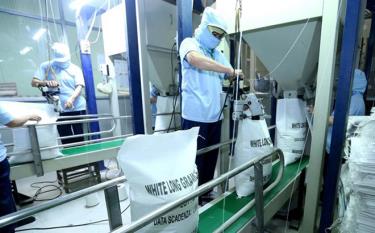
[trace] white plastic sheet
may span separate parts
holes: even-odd
[[[273,144],[269,134],[268,128],[265,120],[257,120],[245,119],[240,121],[238,128],[238,134],[236,143],[235,148],[235,154],[233,160],[233,164],[235,168],[257,157],[266,155],[272,153],[273,149]],[[255,180],[254,177],[254,168],[252,167],[248,169],[235,176],[235,182],[236,192],[239,197],[247,196],[254,193]],[[272,160],[270,159],[263,164],[263,181],[264,183],[268,182],[271,176],[272,170]]]
[[[49,104],[32,103],[18,102],[13,102],[1,101],[0,103],[1,107],[7,111],[15,117],[19,117],[31,114],[35,114],[39,115],[42,119],[39,123],[49,123],[56,122],[58,115],[54,110],[53,106]],[[32,161],[33,157],[31,152],[31,148],[30,137],[29,132],[27,128],[16,128],[12,130],[13,132],[13,139],[14,147],[13,152],[20,153],[15,155],[10,156],[9,161],[12,164],[28,162]],[[36,128],[37,130],[38,140],[40,148],[49,147],[59,145],[57,140],[58,134],[56,125],[49,125],[47,126],[37,126]],[[41,156],[42,160],[54,158],[62,155],[58,148],[54,149],[41,151]],[[31,123],[27,122],[26,125]]]
[[[179,102],[180,98],[177,96],[178,97],[173,97],[171,96],[167,97],[159,96],[157,99],[157,114],[158,114],[173,113],[173,108],[175,112],[179,112],[180,106]],[[155,125],[155,131],[162,130],[166,130],[170,128],[175,128],[175,125],[178,129],[180,126],[180,114],[176,114],[174,115],[175,117],[172,116],[172,114],[167,114],[169,115],[158,115],[156,116]],[[164,133],[162,132],[156,132],[159,133]]]
[[[280,99],[277,101],[276,124],[276,147],[282,150],[284,154],[285,162],[285,166],[294,162],[298,160],[303,154],[305,144],[307,124],[305,114],[305,110],[306,106],[305,102],[299,99],[295,98],[288,98],[284,99]]]
[[[172,133],[148,135],[139,135],[127,138],[121,147],[118,156],[118,161],[128,180],[130,189],[129,194],[131,206],[131,219],[134,221],[166,204],[171,202],[194,191],[198,185],[198,174],[195,163],[197,147],[197,139],[199,128],[193,128],[189,130],[177,131]],[[198,221],[198,214],[197,210],[198,204],[197,198],[185,203],[161,217],[155,220],[150,224],[137,232],[168,232],[189,233],[196,232]]]
[[[349,203],[346,209],[340,231],[343,232],[357,232],[370,233],[374,232],[375,224],[375,145],[374,141],[375,135],[375,119],[368,117],[350,117],[349,122],[356,122],[347,128],[355,126],[355,130],[348,134],[350,142],[348,145],[349,157],[348,164],[349,168],[347,174],[340,176],[344,184]]]

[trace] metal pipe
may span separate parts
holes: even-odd
[[[99,184],[76,192],[70,194],[66,194],[66,195],[54,200],[46,202],[42,204],[18,211],[0,218],[0,227],[6,226],[40,212],[57,206],[79,198],[84,196],[101,190],[121,182],[123,182],[127,179],[123,176],[112,180],[105,182]],[[206,148],[197,151],[197,154],[205,153],[208,150],[213,150],[223,145],[231,144],[232,140],[231,140]],[[279,153],[280,150],[277,150],[266,157],[272,156],[276,153]],[[214,181],[212,181],[200,187],[209,185]],[[221,178],[222,182],[227,178],[225,177]]]
[[[236,139],[230,139],[232,140],[228,140],[224,142],[217,144],[207,147],[201,149],[197,151],[197,155],[200,155],[208,152],[219,148],[225,145],[231,144],[231,143],[236,141]]]
[[[275,129],[276,127],[276,125],[272,125],[268,127],[268,130]]]
[[[59,137],[56,139],[68,139],[73,138],[86,136],[97,135],[107,133],[112,133],[114,130],[116,126],[116,123],[113,119],[113,125],[111,129],[107,130],[100,131],[98,132],[86,133],[74,135],[69,136]]]
[[[28,149],[23,151],[17,152],[13,152],[7,153],[7,156],[21,155],[22,153],[22,155],[26,153],[32,153],[31,149]]]
[[[82,115],[66,116],[60,116],[56,119],[74,119],[85,118],[102,117],[110,117],[114,115],[110,114],[84,114],[86,115]]]
[[[153,131],[156,132],[161,132],[173,130],[178,130],[181,128],[172,128],[168,129],[156,130]]]
[[[91,119],[72,120],[70,121],[61,121],[49,123],[38,123],[37,126],[55,125],[73,124],[78,123],[85,123],[99,121],[108,120],[121,119],[128,118],[132,118],[132,116],[120,116],[118,117],[107,117]]]
[[[10,147],[14,146],[14,143],[7,143],[9,144],[4,144],[5,147]]]
[[[235,222],[243,215],[247,212],[253,207],[255,203],[255,199],[254,199],[237,212],[230,218],[218,228],[213,232],[216,233],[220,233],[222,232]],[[280,160],[279,164],[280,166],[279,170],[278,175],[275,181],[270,185],[263,191],[263,195],[265,195],[277,185],[280,181],[283,175],[284,171],[284,157],[283,152],[279,149],[278,148],[278,152]]]
[[[254,167],[255,181],[255,200],[256,220],[256,226],[257,232],[264,232],[264,204],[263,185],[264,185],[263,180],[263,165],[260,163],[256,163]]]
[[[279,154],[280,157],[283,161],[283,156],[282,151],[278,149],[273,152],[269,154],[262,157],[259,157],[249,161],[241,166],[237,167],[213,180],[204,184],[200,186],[194,191],[187,195],[167,204],[156,210],[135,221],[129,225],[119,228],[111,233],[133,232],[140,229],[151,222],[155,219],[163,215],[184,203],[203,194],[209,190],[225,181],[230,178],[238,174],[252,166],[256,163],[260,162],[266,158]],[[279,171],[278,178],[282,176]],[[283,172],[283,169],[280,170]]]
[[[16,222],[23,219],[40,212],[66,203],[77,199],[87,195],[115,185],[119,183],[122,183],[126,181],[126,177],[122,176],[109,181],[104,182],[88,188],[71,193],[50,201],[34,206],[27,208],[21,210],[5,216],[0,218],[0,228]]]
[[[171,112],[173,113],[162,113],[152,114],[152,116],[159,116],[168,115],[181,114],[180,112],[173,112],[175,113]]]
[[[115,136],[106,138],[96,139],[88,141],[79,142],[66,144],[56,146],[46,147],[40,149],[41,151],[46,150],[54,149],[57,148],[61,148],[77,146],[89,144],[92,144],[96,142],[101,142],[108,141],[114,139],[118,139],[125,138],[131,136],[133,136],[133,134],[125,134],[127,135]]]
[[[113,127],[111,129],[107,130],[99,131],[100,132],[87,133],[74,135],[61,137],[56,138],[59,140],[64,139],[68,139],[72,138],[88,136],[97,135],[108,133],[112,133],[114,130],[116,126],[114,124]]]

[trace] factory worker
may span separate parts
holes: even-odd
[[[47,86],[52,90],[58,87],[60,91],[59,97],[62,111],[61,111],[60,116],[69,116],[86,115],[86,101],[81,94],[82,90],[85,85],[83,75],[81,69],[77,66],[71,63],[69,49],[67,45],[60,43],[54,43],[51,49],[53,58],[51,61],[47,61],[41,64],[39,68],[35,73],[31,83],[33,87]],[[74,124],[66,124],[57,126],[60,137],[83,134],[83,123],[76,123]],[[62,139],[62,143],[65,144],[83,141],[84,137],[74,137],[76,138]],[[76,120],[80,118],[73,118]],[[66,120],[72,120],[71,118]]]
[[[366,89],[367,85],[367,80],[364,72],[358,69],[355,69],[353,82],[352,85],[352,95],[350,101],[349,113],[347,114],[350,116],[358,116],[365,115],[365,106],[364,99],[363,95]],[[326,141],[326,151],[329,155],[330,150],[332,131],[332,127],[331,125],[328,129]],[[333,123],[334,115],[334,111],[330,116],[329,120],[329,124],[332,125]]]
[[[10,178],[9,179],[10,173],[10,167],[8,161],[6,157],[6,148],[0,139],[0,217],[1,217],[16,211],[16,207],[13,198],[12,194]],[[24,125],[28,121],[38,121],[42,119],[39,116],[32,114],[21,117],[14,117],[9,113],[0,107],[0,124],[9,127],[18,127]],[[0,229],[0,233],[7,233],[14,232],[15,224],[1,228]]]
[[[220,95],[222,88],[222,82],[224,78],[232,77],[236,75],[242,75],[242,71],[233,69],[228,61],[222,53],[216,48],[226,33],[227,27],[226,23],[218,14],[214,9],[208,7],[204,10],[201,22],[195,32],[193,37],[184,39],[179,49],[182,71],[182,129],[188,129],[199,126],[198,149],[210,146],[220,142],[221,126],[220,112],[221,108]],[[196,157],[196,162],[199,174],[199,185],[207,182],[213,179],[214,172],[217,160],[218,150],[214,150],[202,155]],[[207,198],[209,202],[208,194],[200,197],[200,205]]]

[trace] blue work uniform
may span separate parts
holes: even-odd
[[[40,80],[55,80],[59,83],[60,93],[59,95],[62,112],[66,112],[81,111],[86,110],[86,102],[83,96],[79,96],[74,100],[73,108],[69,109],[64,108],[65,103],[70,97],[73,93],[78,85],[85,86],[83,75],[81,69],[77,66],[69,62],[69,64],[66,68],[62,68],[54,63],[55,62],[50,62],[46,61],[40,65],[39,69],[35,72],[34,77]]]
[[[59,84],[60,93],[59,95],[62,112],[61,111],[60,116],[65,117],[71,116],[86,115],[86,101],[83,96],[79,95],[75,100],[71,109],[64,108],[66,101],[71,97],[77,86],[81,85],[83,88],[85,85],[83,75],[81,69],[77,66],[71,63],[70,61],[62,63],[53,61],[48,63],[48,61],[41,64],[38,70],[35,72],[34,77],[40,80],[56,80]],[[60,136],[62,137],[66,136],[79,135],[83,134],[83,123],[75,123],[73,124],[68,124],[58,125],[57,128]],[[84,141],[84,137],[73,137],[75,138],[61,139],[62,144],[67,144],[79,142]],[[57,121],[71,120],[73,119],[65,118]],[[76,118],[75,116],[74,120],[79,120],[83,118]]]
[[[12,213],[16,211],[16,207],[13,199],[10,180],[10,167],[7,159],[6,158],[6,149],[1,139],[1,134],[0,137],[0,217]],[[0,108],[0,124],[5,125],[12,121],[13,119],[12,115],[5,111],[4,109]],[[14,224],[6,227],[0,228],[0,232],[8,233],[9,232],[14,232]]]
[[[212,8],[207,7],[203,13],[202,19],[200,25],[195,31],[194,37],[184,39],[179,48],[179,52],[181,60],[182,74],[182,81],[181,85],[182,91],[182,129],[188,129],[198,126],[200,127],[198,141],[198,149],[210,146],[220,142],[221,126],[221,122],[219,118],[221,109],[221,96],[222,84],[225,74],[211,71],[203,70],[193,66],[187,61],[186,56],[188,53],[194,51],[223,65],[228,67],[232,67],[223,54],[216,48],[221,40],[212,35],[208,28],[209,25],[217,27],[226,31],[227,25]],[[196,157],[196,162],[199,174],[199,185],[212,180],[216,164],[218,154],[218,150],[214,150]]]
[[[363,95],[366,89],[367,84],[367,80],[364,72],[358,69],[355,69],[353,82],[352,87],[352,95],[350,101],[349,113],[347,114],[350,116],[360,116],[365,115],[365,105]],[[332,132],[332,127],[331,125],[328,129],[327,133],[326,144],[326,151],[329,155],[331,142]],[[331,115],[334,116],[334,110]]]

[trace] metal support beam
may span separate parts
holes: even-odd
[[[97,110],[95,88],[94,79],[92,67],[91,54],[90,44],[85,38],[87,33],[89,29],[90,19],[96,13],[94,8],[84,6],[86,7],[82,7],[76,20],[77,34],[78,39],[80,43],[80,55],[81,63],[83,74],[85,81],[85,93],[86,97],[87,107],[88,114],[97,114]],[[99,132],[100,130],[98,122],[90,122],[90,132]],[[95,139],[100,138],[100,135],[95,135],[90,138]]]
[[[110,230],[112,231],[119,227],[123,226],[122,221],[121,210],[119,198],[117,185],[113,186],[105,189],[104,191],[106,204],[108,217],[109,219]]]
[[[263,166],[261,162],[259,162],[254,165],[255,185],[255,197],[256,217],[256,228],[258,233],[263,233],[264,231],[264,208],[263,187]]]
[[[29,125],[28,127],[30,139],[31,147],[33,158],[35,173],[38,177],[44,175],[43,165],[42,162],[40,148],[38,139],[37,135],[36,126],[34,125]]]
[[[126,29],[128,37],[127,40],[128,61],[129,77],[129,85],[131,101],[132,108],[133,124],[133,134],[144,134],[145,132],[143,112],[142,91],[142,87],[140,69],[139,47],[138,38],[137,17],[136,0],[125,0],[126,24]]]
[[[177,6],[178,28],[178,51],[179,49],[181,44],[184,39],[192,36],[192,10],[193,8],[192,1],[181,0],[177,0]],[[179,63],[179,82],[180,106],[180,112],[182,112],[182,92],[181,85],[182,81],[181,64],[182,60]]]
[[[334,79],[334,71],[336,55],[337,40],[339,20],[339,0],[325,0],[323,6],[322,25],[321,32],[317,79],[316,97],[315,101],[314,118],[317,123],[313,125],[312,134],[309,166],[307,170],[307,187],[303,220],[301,228],[299,232],[307,233],[311,233],[315,232],[316,227],[317,209],[321,184],[321,179],[323,158],[325,147],[325,138],[328,125],[328,116],[330,115],[330,111],[333,81]]]
[[[276,117],[277,103],[277,99],[276,97],[272,95],[271,98],[271,110],[270,108],[271,113],[270,126],[276,125]],[[269,130],[270,136],[273,142],[275,142],[275,138],[276,128],[271,128],[273,129]]]
[[[358,0],[354,1],[347,1],[345,21],[342,43],[342,49],[340,59],[340,64],[338,85],[337,89],[339,90],[336,95],[335,114],[332,131],[332,135],[330,151],[327,164],[327,173],[324,179],[323,198],[323,203],[320,221],[320,233],[326,233],[326,229],[330,227],[333,221],[334,206],[335,206],[337,190],[337,183],[341,167],[342,151],[344,145],[345,139],[347,121],[347,117],[349,109],[351,94],[351,87],[355,68],[357,63],[358,43],[361,30],[360,22],[362,21],[363,13],[363,9],[365,1]]]

